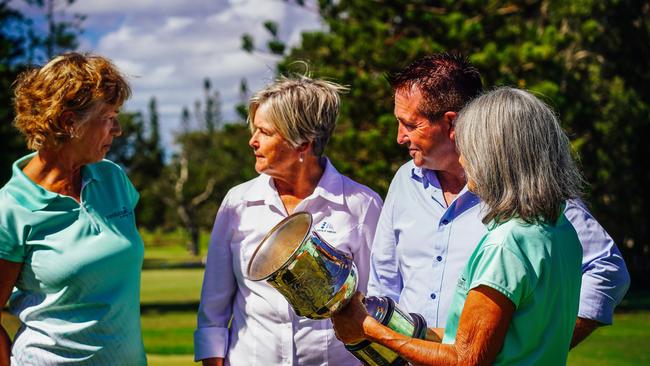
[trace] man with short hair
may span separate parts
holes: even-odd
[[[373,243],[368,296],[390,296],[408,311],[423,314],[429,327],[444,328],[451,299],[455,290],[458,276],[479,241],[487,231],[482,222],[482,204],[477,196],[467,189],[464,171],[458,161],[458,154],[455,147],[454,122],[458,111],[468,102],[483,91],[479,72],[464,58],[459,55],[441,53],[419,59],[391,78],[395,99],[395,114],[398,124],[397,142],[407,146],[412,159],[399,169],[392,181],[384,204]],[[629,288],[629,275],[622,257],[613,240],[579,200],[571,200],[566,203],[565,214],[574,227],[583,246],[582,283],[578,316],[571,346],[575,346],[600,325],[611,324],[614,309]]]

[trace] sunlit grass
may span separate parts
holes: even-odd
[[[200,297],[200,293],[203,277],[204,268],[193,268],[189,269],[177,269],[169,270],[159,269],[142,271],[141,304],[148,305],[178,303],[198,303]]]
[[[185,264],[198,265],[207,252],[208,233],[201,233],[202,256],[196,257],[191,256],[182,244],[187,239],[182,231],[178,230],[170,233],[158,232],[142,232],[145,243],[145,258],[151,266],[142,271],[142,288],[141,293],[143,338],[150,366],[173,366],[196,365],[193,361],[193,335],[196,325],[196,315],[204,268],[192,268],[164,269],[174,267],[181,267]],[[650,296],[643,292],[642,296],[629,294],[621,306],[634,311],[615,314],[614,326],[600,328],[578,347],[570,352],[568,366],[585,366],[598,365],[607,366],[640,365],[650,364],[647,347],[650,341],[650,310],[647,306]],[[12,336],[19,325],[18,319],[2,314],[2,324]]]
[[[147,354],[148,362],[149,366],[192,366],[198,364],[193,362],[193,355],[169,355]]]
[[[182,312],[167,312],[163,313],[153,312],[147,312],[142,314],[142,323],[144,344],[147,354],[161,354],[172,355],[193,354],[193,333],[196,327],[196,311],[184,311]]]
[[[592,365],[607,366],[640,365],[650,365],[650,355],[647,350],[650,343],[650,311],[641,311],[643,312],[621,313],[615,314],[613,326],[599,328],[584,342],[571,351],[569,355],[568,365],[573,366]]]

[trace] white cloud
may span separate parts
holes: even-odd
[[[146,112],[150,97],[157,97],[161,120],[162,137],[168,145],[171,141],[173,131],[178,129],[180,113],[184,105],[192,110],[195,100],[202,98],[203,79],[208,77],[222,96],[223,115],[227,119],[235,119],[234,105],[239,102],[238,92],[240,80],[246,78],[252,92],[258,89],[272,80],[277,58],[260,53],[248,54],[240,49],[241,35],[249,32],[260,45],[270,37],[262,25],[265,20],[273,20],[279,24],[279,37],[293,46],[299,41],[301,32],[305,30],[323,29],[318,14],[313,10],[314,4],[308,9],[278,0],[195,0],[190,2],[181,0],[115,0],[107,1],[77,0],[72,7],[73,11],[88,15],[85,25],[89,39],[81,40],[84,50],[93,51],[113,59],[120,69],[130,76],[134,94],[126,106],[127,110]]]

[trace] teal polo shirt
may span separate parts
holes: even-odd
[[[473,253],[459,278],[449,312],[443,343],[454,343],[461,313],[469,291],[481,285],[491,287],[504,295],[514,304],[516,309],[506,334],[503,346],[493,365],[565,365],[578,311],[581,281],[582,248],[574,227],[562,214],[555,224],[528,224],[516,218],[497,226],[492,225]]]
[[[133,210],[140,196],[122,170],[115,164],[106,160],[82,167],[81,205],[70,197],[51,192],[36,184],[23,173],[22,169],[36,153],[20,158],[13,165],[13,177],[0,191],[0,258],[23,264],[9,304],[9,311],[21,319],[23,324],[16,337],[12,349],[12,364],[25,365],[146,365],[146,359],[141,334],[139,301],[141,268],[143,259],[143,243],[136,228]]]

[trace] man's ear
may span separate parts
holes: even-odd
[[[453,140],[454,140],[455,136],[455,124],[457,116],[457,112],[449,111],[443,115],[443,123],[445,123],[448,127],[449,138]]]

